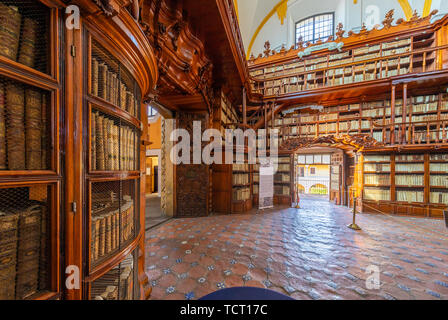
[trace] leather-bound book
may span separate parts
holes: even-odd
[[[111,102],[112,84],[111,86],[112,80],[112,73],[111,71],[107,71],[106,78],[106,97],[105,99],[109,102]]]
[[[19,217],[18,214],[12,214],[9,212],[0,211],[0,300],[13,300],[15,297],[15,284],[17,260],[18,227],[18,221]]]
[[[99,256],[100,235],[101,227],[101,222],[100,218],[96,217],[93,220],[94,227],[95,233],[93,238],[92,239],[93,243],[94,241],[94,250],[93,252],[95,261],[98,260]]]
[[[98,88],[99,64],[97,59],[96,58],[92,58],[92,65],[91,82],[92,80],[91,87],[91,94],[95,96],[98,96]]]
[[[98,257],[100,258],[104,256],[105,254],[105,250],[106,246],[105,242],[106,230],[106,220],[104,215],[100,216],[102,217],[99,217],[100,224],[99,235],[99,250]]]
[[[106,143],[107,147],[106,158],[107,163],[106,164],[106,170],[113,170],[113,145],[114,147],[112,133],[113,120],[107,119],[105,119],[106,125],[106,130],[107,138]]]
[[[5,92],[3,83],[0,83],[0,170],[4,170],[7,169],[6,163],[7,165],[6,148],[6,115],[5,117],[6,109],[6,105]]]
[[[119,141],[119,127],[116,125],[114,125],[113,128],[113,133],[114,149],[113,153],[114,169],[115,170],[117,171],[120,170],[119,155],[120,146]]]
[[[95,171],[97,167],[96,165],[97,161],[96,148],[97,143],[96,138],[96,121],[97,113],[92,111],[91,116],[91,138],[90,136],[91,142],[91,170]]]
[[[36,48],[37,37],[38,27],[39,26],[37,21],[29,18],[24,18],[23,20],[22,35],[20,41],[20,47],[19,51],[18,62],[23,64],[29,67],[34,68],[35,64]]]
[[[120,83],[120,108],[124,110],[126,110],[126,87],[121,81]]]
[[[96,148],[97,166],[97,170],[104,171],[105,169],[105,159],[104,146],[105,142],[104,135],[104,117],[98,114],[96,118]]]
[[[110,102],[115,105],[117,105],[116,100],[117,102],[117,94],[118,92],[116,87],[117,85],[117,75],[114,73],[112,73],[111,76],[111,93]]]
[[[128,91],[126,91],[126,111],[130,113],[131,113],[132,103],[132,93]]]
[[[25,157],[25,136],[24,113],[24,89],[19,85],[9,83],[6,87],[6,112],[7,126],[6,130],[7,148],[8,168],[11,170],[23,170],[26,168]]]
[[[50,247],[49,243],[51,227],[47,208],[46,206],[42,206],[41,223],[41,234],[40,251],[39,274],[39,290],[45,290],[49,288],[49,258],[48,251]]]
[[[48,99],[48,95],[45,93],[42,94],[41,123],[41,139],[42,143],[41,144],[42,148],[41,153],[41,168],[44,169],[48,169],[48,160],[47,156],[48,142],[48,130],[47,132],[48,126],[47,121]]]
[[[118,248],[120,244],[120,237],[119,239],[120,231],[120,212],[119,210],[115,210],[114,212],[115,224],[115,247]]]
[[[5,5],[4,3],[0,3],[0,55],[15,61],[17,60],[18,49],[19,45],[21,22],[21,15],[19,12],[17,7]]]
[[[16,290],[16,299],[24,299],[32,295],[38,291],[39,279],[39,265],[40,251],[41,231],[42,205],[34,204],[19,211],[19,235],[17,257],[17,267]]]
[[[103,98],[101,99],[106,99],[107,83],[107,71],[108,69],[106,64],[102,62],[98,64],[98,97]]]
[[[29,170],[38,170],[42,168],[42,163],[41,165],[42,157],[41,152],[42,148],[41,127],[42,103],[41,98],[41,94],[39,91],[32,89],[25,89],[25,106],[26,104],[25,112],[26,152],[26,168]]]
[[[105,216],[106,224],[105,245],[105,254],[109,254],[111,252],[111,248],[112,230],[112,223],[111,218],[112,216],[110,212]]]

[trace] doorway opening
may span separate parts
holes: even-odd
[[[338,205],[350,206],[350,190],[353,184],[354,166],[353,156],[341,149],[326,147],[312,147],[298,150],[295,154],[295,178],[294,185],[296,194],[303,200],[309,198],[316,199],[327,202],[330,201]]]
[[[147,230],[152,228],[164,222],[169,219],[163,211],[162,208],[162,200],[161,202],[163,176],[161,172],[162,166],[162,150],[163,146],[162,137],[162,125],[163,117],[158,113],[154,111],[154,109],[150,108],[148,122],[150,143],[149,148],[146,153],[146,180],[146,206],[145,225]]]

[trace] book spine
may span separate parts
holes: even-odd
[[[92,58],[92,71],[91,78],[92,78],[91,91],[92,95],[97,96],[98,96],[98,90],[99,64],[97,59],[96,58]]]
[[[100,228],[99,247],[99,257],[103,257],[105,254],[106,242],[105,244],[106,228],[106,220],[104,216],[101,216],[100,219]]]
[[[106,226],[105,245],[105,253],[108,254],[111,252],[112,242],[111,244],[112,234],[112,223],[111,218],[112,220],[112,216],[110,213],[106,216],[105,221],[106,219]]]
[[[91,170],[97,170],[97,159],[96,148],[97,144],[96,129],[97,117],[97,113],[92,111],[91,116],[91,167],[92,165]]]
[[[101,99],[106,99],[106,95],[107,79],[107,65],[104,63],[99,63],[98,70],[98,97],[103,98]]]
[[[47,155],[48,142],[47,125],[47,111],[48,105],[47,107],[48,102],[47,95],[44,93],[41,98],[42,103],[41,112],[41,144],[42,148],[41,153],[41,169],[47,169],[48,164]]]
[[[41,124],[42,106],[41,95],[39,91],[31,89],[27,89],[25,92],[26,109],[25,118],[26,140],[26,168],[29,170],[36,170],[41,169],[42,165],[41,163],[42,159],[41,151],[42,149]]]
[[[0,55],[1,55],[10,59],[16,61],[18,52],[20,34],[21,22],[21,15],[18,11],[18,8],[13,6],[8,6],[0,2]]]
[[[24,114],[24,90],[21,86],[13,84],[8,84],[6,87],[6,107],[7,129],[6,131],[8,151],[8,166],[10,170],[23,170],[26,168],[25,157],[25,137]]]
[[[19,53],[18,62],[23,64],[29,67],[33,68],[35,64],[36,46],[38,25],[37,21],[29,18],[23,18],[22,36],[20,42],[20,51]]]
[[[99,256],[100,248],[100,239],[101,225],[101,221],[97,216],[94,220],[95,233],[94,242],[94,260],[98,260]]]
[[[104,117],[98,114],[96,118],[96,138],[97,146],[96,144],[97,162],[97,169],[103,171],[105,170],[105,157],[104,140],[105,142],[104,135]]]
[[[4,170],[7,169],[6,162],[7,157],[6,156],[6,120],[5,113],[6,109],[5,100],[5,92],[3,83],[0,83],[0,170]]]

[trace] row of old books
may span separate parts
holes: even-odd
[[[234,186],[235,185],[245,185],[249,184],[249,174],[235,174],[234,172],[232,180]]]
[[[91,256],[94,263],[109,255],[119,249],[121,245],[132,239],[134,232],[134,203],[130,196],[124,196],[122,201],[109,203],[92,203],[93,208],[102,208],[99,210],[92,210],[92,220],[91,224],[92,228],[91,233]]]
[[[136,117],[139,110],[138,101],[135,96],[132,88],[129,88],[127,84],[121,80],[119,74],[104,62],[98,58],[92,57],[92,78],[91,91],[92,95],[99,97],[126,111]]]
[[[382,175],[369,174],[365,174],[364,177],[364,183],[367,185],[390,185],[390,176],[382,174]]]
[[[433,187],[443,187],[448,188],[448,173],[447,171],[447,175],[431,175],[430,178],[430,185]]]
[[[0,78],[0,170],[36,170],[47,169],[47,104],[47,95],[39,90],[31,88],[26,88],[15,82],[5,81]]]
[[[290,181],[290,175],[288,174],[275,174],[274,178],[274,182],[277,183],[289,183]]]
[[[241,171],[248,172],[249,170],[249,164],[233,164],[233,171]]]
[[[233,191],[233,201],[241,201],[248,200],[252,197],[251,196],[250,188],[234,188]]]
[[[137,140],[136,133],[129,127],[117,125],[115,121],[99,112],[93,111],[91,117],[92,122],[91,139],[92,170],[105,171],[129,171],[136,170],[137,148]]]
[[[448,193],[446,192],[431,192],[430,195],[430,202],[436,204],[447,204],[448,202]]]
[[[275,195],[288,196],[290,195],[290,187],[288,186],[279,185],[275,185],[274,188],[274,193]]]
[[[290,165],[288,164],[279,164],[278,167],[278,171],[286,172],[290,171]]]
[[[399,186],[424,186],[424,177],[425,176],[416,174],[410,175],[403,175],[399,174],[401,175],[396,175],[395,180],[395,184]]]
[[[421,172],[425,171],[423,163],[397,163],[395,166],[395,171],[398,172]]]
[[[134,276],[133,254],[129,254],[118,266],[112,269],[100,278],[94,281],[91,288],[90,297],[94,300],[133,300]]]
[[[365,188],[364,191],[364,198],[365,200],[382,201],[390,201],[390,190],[386,189],[369,188]]]
[[[383,172],[388,173],[391,171],[391,167],[390,164],[381,164],[369,163],[365,163],[364,166],[364,171],[369,172]]]
[[[4,300],[25,299],[40,291],[47,289],[48,273],[48,268],[47,243],[49,234],[46,207],[40,203],[34,202],[26,202],[19,206],[11,208],[4,208],[0,209],[0,300]]]
[[[424,155],[418,154],[407,155],[399,154],[400,155],[396,155],[396,161],[424,161]]]
[[[448,172],[448,163],[431,163],[430,166],[430,171],[433,172]]]
[[[403,202],[424,202],[424,192],[422,191],[397,191],[396,194],[396,201]]]
[[[430,160],[437,161],[448,161],[448,154],[431,154],[430,156]]]
[[[0,2],[0,55],[27,66],[33,68],[35,67],[36,53],[37,37],[43,35],[38,35],[39,23],[35,20],[28,17],[21,13],[17,6],[8,5]]]

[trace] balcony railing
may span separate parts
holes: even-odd
[[[320,58],[319,63],[315,63],[309,66],[306,64],[310,59],[303,61],[303,66],[296,68],[286,69],[279,74],[274,72],[272,76],[255,77],[251,77],[253,92],[264,95],[266,98],[297,93],[303,91],[346,85],[357,83],[388,79],[394,77],[416,73],[423,73],[448,69],[447,65],[439,60],[447,54],[448,45],[442,46],[411,50],[408,52],[383,56],[357,61],[355,56],[349,57],[352,61],[348,63],[340,63],[336,60],[330,61],[330,56],[335,54],[328,54]],[[381,48],[379,54],[383,55]],[[372,54],[366,54],[367,57]]]

